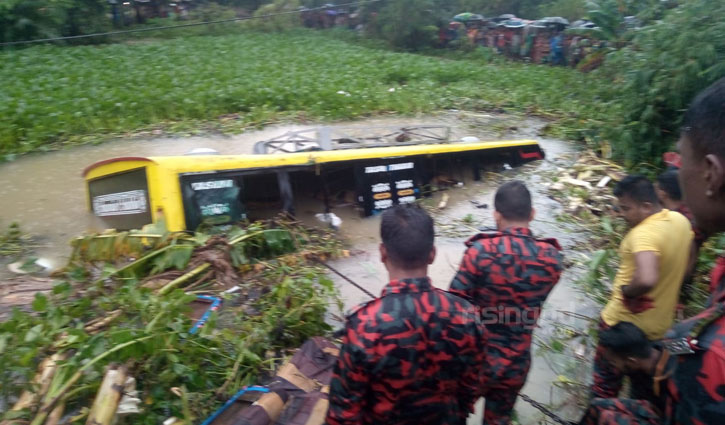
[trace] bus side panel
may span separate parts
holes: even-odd
[[[187,230],[181,191],[179,185],[179,174],[173,169],[158,167],[153,167],[154,169],[149,174],[149,187],[151,195],[152,205],[153,210],[161,212],[166,221],[167,229],[172,232]]]

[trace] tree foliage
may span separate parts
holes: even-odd
[[[71,36],[103,31],[110,28],[111,22],[107,17],[108,5],[106,0],[5,0],[0,3],[0,42],[3,42],[63,36]]]
[[[413,50],[419,50],[425,47],[431,46],[436,42],[437,32],[437,18],[434,8],[434,2],[430,0],[400,0],[392,1],[382,8],[375,22],[376,31],[393,46],[407,48]]]
[[[6,0],[0,3],[0,42],[12,41],[24,39],[53,37],[59,35],[60,24],[62,23],[62,18],[56,9],[44,9],[45,0]]]
[[[538,16],[560,16],[565,18],[572,22],[582,18],[586,15],[587,9],[585,0],[553,0],[555,1],[545,3],[538,8]]]
[[[294,14],[287,14],[270,18],[258,19],[249,22],[250,26],[255,29],[265,31],[277,31],[290,29],[300,26],[300,17]],[[300,5],[299,0],[275,0],[275,1],[260,7],[254,14],[255,17],[261,17],[267,15],[290,12],[299,9]]]
[[[605,124],[602,133],[603,139],[611,143],[615,156],[631,165],[644,161],[657,160],[665,152],[671,148],[679,133],[679,127],[683,111],[696,94],[721,77],[725,76],[725,21],[719,18],[725,13],[725,1],[691,0],[667,13],[662,20],[636,31],[631,45],[609,55],[607,66],[599,71],[616,82],[610,108],[610,122]]]
[[[552,1],[532,0],[459,0],[459,6],[467,11],[477,13],[481,13],[487,16],[497,16],[503,14],[510,14],[531,19],[537,17],[538,7]]]

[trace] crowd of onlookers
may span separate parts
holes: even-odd
[[[558,22],[530,21],[515,18],[503,21],[489,20],[465,22],[454,21],[449,23],[447,27],[440,29],[439,38],[441,47],[452,47],[459,46],[461,42],[470,46],[479,46],[488,47],[505,56],[529,61],[533,63],[548,63],[554,65],[566,65],[576,67],[587,57],[591,54],[606,47],[606,42],[601,41],[567,31],[568,25],[564,19]],[[579,28],[584,29],[590,27],[591,23],[580,21]],[[598,63],[592,63],[587,68],[597,67]]]
[[[473,19],[455,19],[449,22],[442,21],[438,26],[438,48],[488,47],[507,57],[524,60],[539,64],[543,63],[576,67],[586,71],[596,68],[601,63],[602,55],[591,55],[607,48],[607,42],[590,36],[588,30],[596,28],[592,22],[581,20],[570,24],[566,19],[558,17],[545,18],[535,21],[527,20],[508,15],[487,19],[480,15],[462,14],[460,15],[472,15]],[[374,21],[376,15],[373,11],[367,18],[358,12],[352,12],[330,8],[321,9],[305,9],[301,11],[302,22],[305,27],[323,29],[335,27],[344,27],[364,32],[366,25]]]
[[[532,63],[571,66],[586,71],[596,68],[601,62],[603,55],[592,54],[603,50],[607,45],[605,41],[588,36],[586,30],[595,27],[592,22],[581,20],[570,24],[566,19],[555,17],[532,21],[519,18],[509,14],[493,18],[485,18],[481,15],[466,13],[455,16],[451,22],[441,21],[438,25],[438,47],[451,49],[477,47],[487,47],[506,57],[528,61]],[[299,9],[300,24],[305,27],[316,29],[345,28],[363,33],[376,21],[377,12],[366,14],[361,11],[329,5],[327,7]],[[165,18],[188,19],[190,10],[198,9],[198,5],[186,1],[164,4],[153,2],[135,2],[132,6],[120,0],[111,0],[112,18],[115,23],[128,25],[135,21],[141,23],[150,18]],[[224,14],[224,18],[235,15],[239,17],[250,16],[250,11],[224,9],[229,15]],[[473,19],[461,19],[461,15],[470,15]],[[208,17],[209,13],[204,14],[198,13],[202,17]]]

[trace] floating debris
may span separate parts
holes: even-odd
[[[587,218],[592,215],[599,216],[612,212],[615,199],[609,187],[611,183],[619,181],[625,177],[626,173],[622,167],[610,161],[599,158],[592,152],[585,152],[579,158],[569,169],[558,168],[551,177],[554,182],[548,187],[550,195],[564,206],[566,213],[581,218]]]
[[[442,209],[446,208],[447,205],[450,197],[448,193],[444,193],[441,198],[440,202],[438,204],[438,209]]]

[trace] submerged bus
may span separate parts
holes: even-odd
[[[169,231],[193,230],[203,223],[222,224],[248,219],[266,218],[273,212],[286,212],[294,216],[297,203],[302,199],[318,202],[320,212],[330,212],[336,202],[344,198],[364,216],[374,215],[396,204],[410,203],[429,195],[435,188],[435,178],[441,174],[465,179],[481,180],[481,170],[496,165],[508,164],[513,167],[545,157],[537,141],[530,140],[453,143],[447,141],[449,132],[445,127],[419,126],[382,132],[384,137],[350,137],[337,130],[316,129],[316,137],[309,137],[302,132],[291,132],[279,138],[258,143],[255,147],[256,154],[242,155],[221,155],[203,150],[192,155],[114,158],[95,163],[85,169],[83,175],[86,181],[89,209],[109,228],[124,230],[139,228],[163,216]]]

